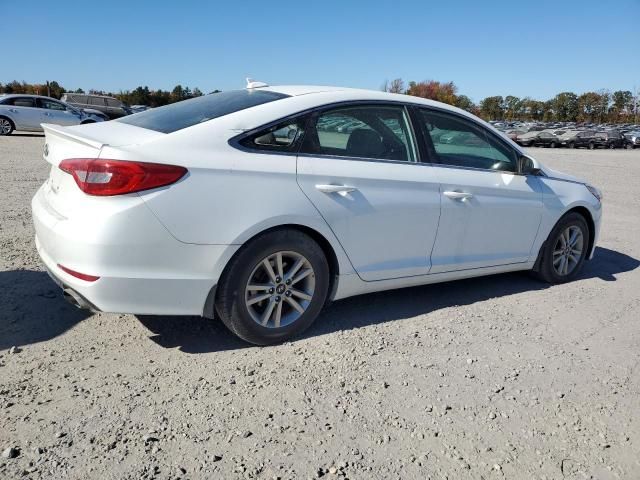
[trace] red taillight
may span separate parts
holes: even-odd
[[[60,264],[56,265],[62,270],[70,275],[71,275],[82,280],[90,282],[93,282],[99,279],[101,277],[86,274],[75,271],[68,268]]]
[[[178,166],[141,162],[101,159],[76,158],[63,160],[58,167],[73,176],[79,188],[86,194],[100,196],[110,196],[137,192],[169,185],[176,182],[187,173],[187,168]]]

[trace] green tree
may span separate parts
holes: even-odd
[[[475,104],[473,102],[468,96],[464,95],[458,95],[455,102],[455,106],[469,112],[475,112],[477,108]]]
[[[555,119],[558,121],[571,121],[575,122],[577,120],[579,111],[578,96],[572,92],[562,92],[555,96],[552,101],[553,105],[553,109],[555,112]]]
[[[482,117],[487,120],[500,120],[504,119],[505,108],[505,104],[503,96],[491,96],[493,97],[488,97],[482,100],[479,105],[480,112]]]

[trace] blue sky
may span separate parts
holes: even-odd
[[[640,0],[584,1],[414,1],[261,1],[245,0],[233,2],[179,1],[28,1],[0,0],[0,15],[5,48],[0,60],[0,83],[15,79],[32,83],[56,80],[67,88],[102,89],[116,92],[142,85],[169,90],[178,83],[203,90],[242,88],[246,75],[273,84],[325,84],[378,89],[385,79],[425,80],[455,81],[461,92],[478,101],[488,95],[517,95],[545,99],[567,89],[578,93],[600,89],[640,89]]]

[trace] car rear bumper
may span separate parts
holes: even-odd
[[[238,247],[234,245],[200,245],[183,243],[173,238],[141,200],[100,219],[82,215],[73,219],[63,217],[47,202],[43,187],[37,192],[32,201],[37,250],[49,273],[78,306],[106,312],[171,315],[202,315],[209,292],[216,283],[225,264]],[[81,280],[61,269],[60,264],[72,270],[100,277],[94,281]]]

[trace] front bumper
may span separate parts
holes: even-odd
[[[207,245],[185,244],[172,237],[140,199],[129,199],[126,208],[116,209],[111,215],[97,215],[91,212],[69,219],[56,212],[47,201],[42,187],[31,200],[38,253],[50,274],[62,288],[78,294],[91,309],[107,312],[160,315],[202,315],[208,294],[217,281],[225,264],[238,247],[234,245]],[[98,280],[90,282],[79,279],[62,270],[59,264],[76,271],[98,276]]]

